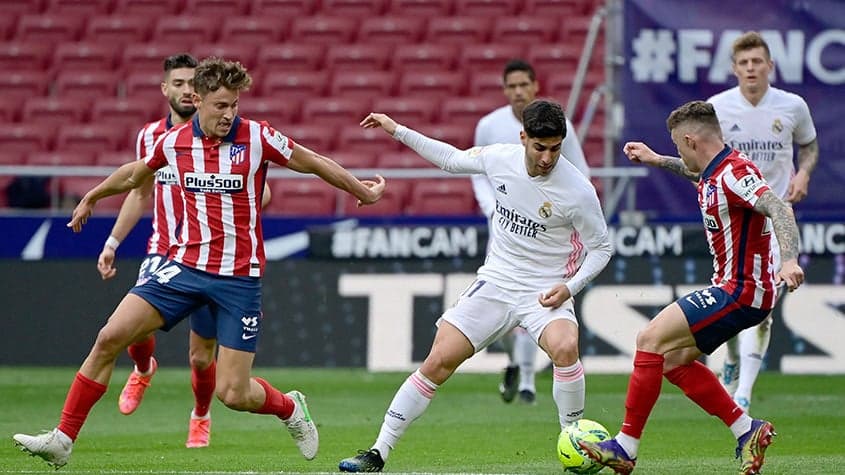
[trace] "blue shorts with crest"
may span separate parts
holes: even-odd
[[[694,291],[680,298],[677,302],[685,315],[699,350],[706,354],[710,354],[722,344],[743,330],[756,325],[763,321],[768,315],[770,311],[751,307],[739,304],[727,293],[719,287],[712,286],[705,289]]]

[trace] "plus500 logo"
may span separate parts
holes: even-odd
[[[184,187],[187,191],[196,192],[227,193],[239,191],[243,189],[243,176],[234,174],[219,174],[197,173],[185,173],[184,178]]]

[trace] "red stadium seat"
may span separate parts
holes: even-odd
[[[52,64],[55,69],[68,70],[83,70],[88,69],[96,71],[109,71],[114,68],[116,57],[116,48],[112,45],[105,43],[82,42],[84,43],[62,43],[56,46]]]
[[[152,27],[152,22],[150,18],[145,16],[120,14],[122,15],[94,16],[88,22],[83,37],[85,41],[114,46],[136,42],[143,42],[147,40]]]
[[[489,71],[484,71],[471,75],[469,82],[469,97],[486,98],[501,100],[504,96],[503,78],[501,73],[496,73]]]
[[[253,0],[251,11],[252,16],[276,18],[296,18],[310,15],[314,13],[319,3],[319,0]]]
[[[270,179],[268,183],[272,194],[272,198],[266,209],[269,214],[292,216],[329,216],[334,215],[336,210],[337,190],[332,186],[317,178],[293,178],[289,179]]]
[[[77,203],[89,191],[102,182],[103,177],[59,177],[59,189],[61,194],[62,200],[66,202]],[[98,200],[94,209],[94,214],[113,214],[120,209],[125,198],[125,194],[121,194]]]
[[[411,126],[433,122],[437,113],[438,102],[429,99],[409,97],[388,97],[374,100],[372,110],[373,111],[387,114],[399,123]]]
[[[380,154],[398,150],[401,144],[382,130],[378,129],[364,129],[357,125],[349,125],[340,128],[338,136],[338,141],[337,148],[344,151],[354,151],[367,152],[375,154]]]
[[[397,152],[395,153],[387,153],[379,156],[377,162],[377,167],[381,169],[404,169],[415,168],[419,169],[424,168],[436,168],[434,165],[414,152]]]
[[[294,143],[310,149],[318,153],[325,153],[330,150],[334,149],[336,132],[335,128],[314,124],[294,124],[294,125],[279,129],[281,133],[292,139]]]
[[[26,153],[19,152],[15,151],[0,150],[0,165],[6,166],[9,165],[25,165],[27,161],[27,157]],[[0,175],[1,178],[5,176]]]
[[[491,36],[491,41],[495,42],[528,46],[532,47],[553,41],[562,25],[562,21],[555,17],[521,16],[499,18],[495,19]]]
[[[2,5],[4,13],[12,15],[13,14],[37,13],[41,11],[44,4],[44,0],[4,0]]]
[[[267,16],[243,16],[229,19],[223,23],[220,35],[220,43],[232,44],[233,43],[242,43],[249,44],[257,48],[257,45],[272,44],[281,42],[287,28],[283,26],[285,24],[284,20],[277,17]]]
[[[356,98],[372,99],[392,95],[395,80],[395,76],[392,72],[376,71],[356,71],[344,72],[343,71],[334,73],[330,87],[330,91],[332,95]]]
[[[465,178],[455,178],[456,179],[420,180],[414,183],[409,202],[405,212],[410,215],[478,215],[477,204],[471,182]]]
[[[154,26],[151,41],[161,44],[165,44],[192,45],[198,43],[212,42],[220,28],[220,22],[218,18],[213,16],[208,17],[189,15],[183,15],[179,16],[167,16],[159,18]]]
[[[552,74],[557,75],[567,75],[571,76],[575,73],[581,52],[581,45],[561,44],[538,44],[528,49],[528,54],[527,59],[532,65],[539,76],[546,77]]]
[[[355,197],[347,193],[341,193],[342,207],[342,214],[348,216],[395,216],[402,215],[407,202],[411,185],[411,180],[395,179],[390,179],[385,189],[382,198],[375,204],[358,207]]]
[[[21,71],[39,71],[46,69],[54,49],[50,44],[31,41],[23,42],[14,41],[12,42],[0,42],[0,68],[6,74]]]
[[[67,124],[57,129],[55,149],[61,151],[80,151],[89,152],[93,155],[102,151],[115,150],[119,147],[126,147],[126,128],[118,125],[111,125],[105,126],[98,124],[83,125],[73,124]]]
[[[583,45],[585,39],[591,23],[592,19],[588,13],[583,16],[579,16],[567,17],[565,22],[563,22],[564,30],[560,36],[562,41],[565,41],[570,44]],[[603,28],[600,28],[598,33],[602,33]]]
[[[390,0],[388,7],[388,13],[394,15],[400,15],[417,18],[426,18],[450,16],[452,13],[453,0]]]
[[[358,20],[352,17],[334,16],[314,16],[299,18],[292,25],[291,37],[303,43],[313,43],[330,45],[333,44],[346,44],[351,43],[358,28]]]
[[[217,43],[206,43],[194,45],[191,49],[191,53],[199,60],[213,56],[241,62],[246,67],[249,69],[255,68],[256,64],[255,60],[257,52],[257,48],[253,44],[243,43],[226,43],[221,42]]]
[[[111,124],[124,125],[128,127],[139,128],[144,124],[157,119],[163,116],[166,110],[163,102],[158,104],[144,98],[126,98],[114,100],[95,102],[91,111],[91,122],[110,126]]]
[[[85,152],[63,151],[57,151],[53,152],[45,152],[33,153],[28,156],[27,161],[27,165],[58,166],[91,166],[95,164],[95,154]]]
[[[246,14],[250,4],[249,0],[186,0],[183,12],[187,14],[200,14],[204,16],[218,16],[225,17],[228,21],[232,21],[234,17]]]
[[[322,65],[326,49],[326,45],[301,43],[287,43],[283,44],[273,44],[263,45],[258,48],[257,63],[261,65],[262,69],[267,72],[269,78],[271,71],[278,71],[284,74],[293,71],[318,71]]]
[[[494,110],[506,104],[506,100],[503,95],[498,98],[486,97],[475,97],[457,98],[444,101],[441,119],[443,123],[471,125],[474,128],[480,118]]]
[[[97,154],[95,162],[96,166],[112,167],[116,168],[133,161],[137,159],[134,154],[130,152],[122,151],[115,152],[107,151]]]
[[[437,17],[430,19],[425,37],[426,42],[438,43],[469,44],[486,42],[489,37],[491,26],[491,22],[489,18],[470,16],[455,16],[453,17]]]
[[[56,78],[55,85],[55,94],[60,97],[65,98],[74,98],[103,99],[116,95],[119,82],[119,75],[110,71],[84,70],[76,71],[64,70],[60,70]]]
[[[56,126],[65,124],[78,123],[87,121],[90,102],[84,99],[59,97],[58,98],[36,97],[31,97],[24,103],[21,114],[21,120],[24,122],[30,122],[42,124],[49,124]]]
[[[0,150],[7,152],[21,152],[28,153],[49,150],[54,132],[52,129],[46,129],[43,125],[32,123],[16,123],[12,124],[0,124]]]
[[[245,95],[240,97],[239,102],[239,115],[252,120],[261,121],[265,121],[275,128],[283,130],[288,126],[293,123],[299,122],[300,102],[294,98],[281,97],[277,98],[269,97],[255,97],[251,95]]]
[[[163,101],[164,97],[161,90],[161,84],[163,80],[163,73],[139,72],[133,72],[126,77],[125,84],[125,93],[128,98],[137,99],[145,99],[151,101]]]
[[[128,74],[132,74],[137,72],[150,73],[158,73],[157,85],[163,81],[163,65],[165,58],[183,51],[188,51],[190,45],[182,45],[182,49],[175,52],[171,47],[155,43],[130,43],[123,48],[122,57],[120,61],[121,69]]]
[[[481,71],[490,71],[498,73],[502,71],[505,65],[509,60],[521,57],[525,48],[515,44],[478,44],[476,45],[466,45],[463,49],[459,62],[460,67],[465,70],[469,70],[475,73]]]
[[[413,71],[404,73],[401,77],[399,83],[399,95],[420,98],[435,98],[454,97],[459,95],[465,90],[465,78],[462,72],[419,72]]]
[[[513,15],[522,6],[522,0],[456,0],[455,15],[467,15],[491,17],[504,17]]]
[[[358,31],[358,41],[362,43],[376,43],[389,45],[394,48],[398,45],[402,45],[415,43],[421,39],[424,29],[424,21],[420,18],[409,16],[381,16],[375,17],[364,18]]]
[[[141,15],[153,18],[175,14],[181,10],[183,0],[117,0],[113,11],[117,14]]]
[[[336,71],[364,70],[371,71],[379,71],[387,68],[388,62],[393,48],[393,44],[356,44],[348,45],[340,44],[329,46],[326,55],[326,68]]]
[[[330,126],[334,125],[339,126],[356,124],[362,120],[370,110],[370,101],[363,99],[359,99],[332,97],[330,98],[320,98],[304,101],[302,109],[302,122],[307,123]]]
[[[541,93],[546,97],[552,98],[563,104],[567,103],[573,84],[574,74],[560,73],[562,74],[556,74],[548,78],[543,85],[541,83]],[[574,113],[574,111],[566,111],[570,114]]]
[[[57,13],[65,14],[63,13],[75,14],[80,13],[87,16],[89,15],[108,14],[113,0],[47,0],[46,11],[52,14]]]
[[[0,42],[6,42],[12,35],[15,29],[17,21],[17,14],[13,13],[7,13],[4,15],[0,16]]]
[[[452,69],[458,55],[458,49],[457,45],[442,44],[399,44],[395,49],[392,61],[392,67],[397,70],[402,72],[411,71],[448,71]]]
[[[13,70],[0,74],[0,88],[4,94],[4,101],[8,100],[14,104],[15,99],[23,99],[27,97],[40,96],[47,94],[47,87],[49,83],[49,77],[47,73],[34,71],[26,71],[16,72]]]
[[[10,98],[7,100],[0,101],[0,123],[14,122],[19,120],[23,104],[26,100],[22,97],[18,97],[14,98]]]
[[[586,5],[594,3],[592,0],[525,0],[525,12],[541,17],[550,16],[560,16],[565,17],[587,13]]]
[[[325,15],[330,15],[359,18],[375,17],[382,14],[386,5],[386,0],[322,0],[322,7],[319,13]]]
[[[63,42],[69,42],[76,41],[79,37],[84,20],[83,14],[48,14],[30,15],[22,15],[18,21],[18,27],[14,38],[19,41],[33,41],[41,43],[57,44]]]
[[[287,97],[298,99],[323,95],[327,87],[328,82],[328,78],[326,74],[318,72],[303,72],[295,71],[287,72],[279,71],[279,74],[274,74],[268,73],[261,82],[260,86],[262,96],[273,96],[279,100],[283,100]]]
[[[327,156],[347,169],[371,169],[376,167],[376,157],[374,154],[366,152],[344,151],[336,151]]]
[[[463,124],[448,124],[443,123],[424,126],[415,129],[427,136],[450,144],[462,150],[472,147],[474,139],[474,126]]]

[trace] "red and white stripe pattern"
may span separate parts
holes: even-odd
[[[570,244],[572,249],[566,262],[564,278],[568,279],[575,275],[580,267],[584,257],[584,245],[580,239],[580,235],[574,228],[570,236]]]
[[[740,304],[766,310],[773,307],[775,299],[775,273],[771,253],[772,244],[770,223],[767,217],[752,210],[756,201],[769,187],[754,164],[739,152],[733,150],[728,153],[722,152],[708,167],[698,185],[699,201],[710,249],[714,257],[714,272],[712,283],[730,293]]]
[[[182,188],[182,199],[185,212],[177,247],[170,256],[176,261],[199,270],[219,275],[260,277],[263,273],[265,258],[260,216],[260,202],[266,175],[266,161],[272,161],[284,167],[290,158],[294,147],[293,141],[274,130],[267,124],[236,118],[228,136],[221,140],[204,136],[195,118],[190,124],[173,130],[164,135],[146,161],[151,168],[158,169],[169,164],[175,171],[177,180]],[[223,180],[237,186],[220,185],[214,180]]]
[[[553,369],[553,380],[560,382],[570,382],[578,380],[584,377],[584,370],[580,360],[579,360],[573,365],[566,368],[562,368],[555,366]]]
[[[168,167],[157,171],[154,188],[154,201],[152,227],[152,233],[148,241],[147,253],[167,255],[170,248],[176,241],[176,233],[183,213],[181,194],[177,184],[172,178],[173,174]],[[166,117],[156,121],[148,123],[139,131],[136,142],[136,159],[141,160],[151,153],[157,139],[171,127],[170,120]]]
[[[428,399],[432,399],[438,386],[435,385],[417,370],[409,376],[408,380],[422,396]]]

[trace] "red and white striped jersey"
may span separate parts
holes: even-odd
[[[169,165],[181,190],[184,213],[176,246],[171,251],[169,257],[178,262],[205,272],[225,276],[239,276],[260,277],[263,273],[265,258],[260,216],[262,196],[268,160],[285,167],[294,149],[294,142],[266,124],[236,117],[228,135],[221,140],[204,136],[196,116],[191,122],[171,129],[156,142],[152,153],[145,158],[145,163],[151,168],[157,170]]]
[[[744,154],[726,146],[705,169],[698,184],[698,198],[711,253],[714,257],[714,272],[712,284],[723,289],[734,297],[740,304],[766,310],[773,307],[775,300],[775,270],[773,266],[771,250],[771,227],[768,217],[753,210],[757,200],[764,192],[770,189],[757,167]]]
[[[176,243],[176,233],[182,218],[182,205],[181,192],[175,179],[175,175],[168,166],[156,171],[154,190],[154,201],[152,227],[152,233],[148,241],[147,253],[167,255],[170,247]],[[139,131],[136,141],[136,159],[140,160],[150,154],[157,139],[165,132],[173,127],[169,114],[168,116],[159,120],[148,123]]]

